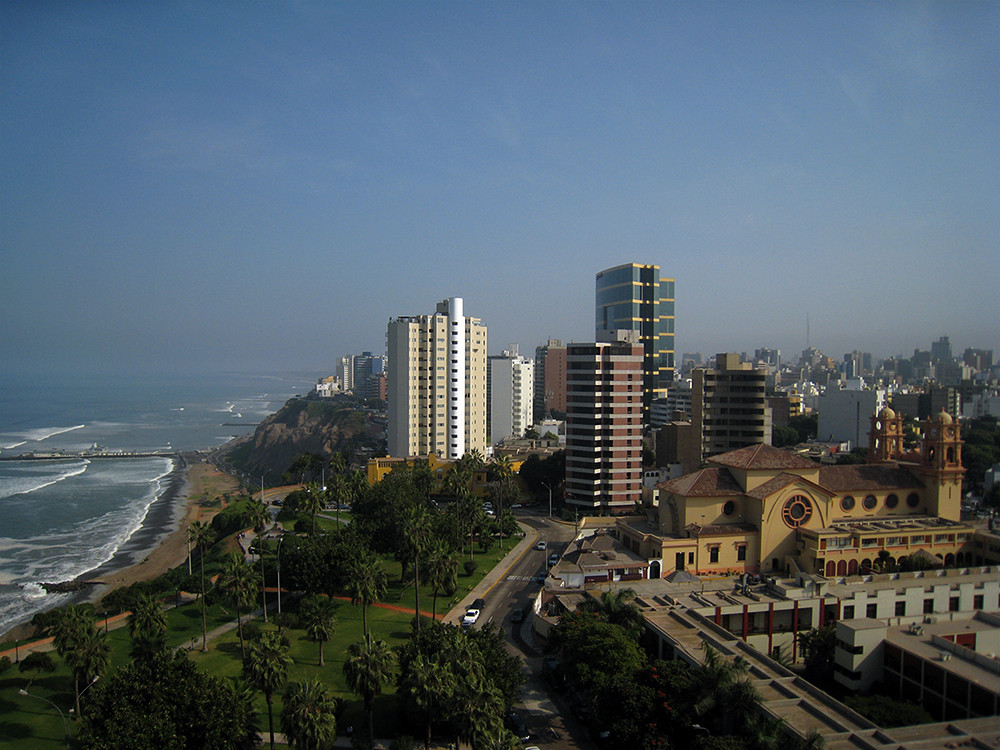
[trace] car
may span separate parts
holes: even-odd
[[[550,567],[555,565],[559,562],[559,557],[558,553],[553,552],[548,559],[548,564]]]
[[[527,729],[524,719],[517,713],[513,711],[508,711],[506,718],[507,727],[515,734],[519,742],[526,742],[531,736]]]
[[[516,609],[515,609],[511,616],[511,623],[521,623],[525,620],[527,607],[521,607]]]
[[[537,550],[544,550],[548,547],[546,541],[542,540],[543,541],[538,541],[535,546],[536,551]]]
[[[462,619],[461,626],[464,628],[469,628],[477,622],[481,614],[481,610],[472,608],[466,610],[466,612]]]
[[[485,600],[482,598],[476,598],[470,606],[470,607],[476,609],[481,610],[485,608]]]
[[[532,579],[535,583],[539,585],[543,585],[547,577],[547,572],[543,570],[536,574]]]

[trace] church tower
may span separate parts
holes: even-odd
[[[903,419],[887,406],[877,414],[871,417],[871,428],[869,432],[868,463],[882,463],[897,460],[903,453]]]
[[[965,471],[961,462],[961,450],[960,425],[944,409],[924,422],[919,468],[917,472],[926,485],[925,495],[929,513],[958,522],[961,516],[961,483]]]

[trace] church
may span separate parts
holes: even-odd
[[[658,485],[660,499],[656,526],[621,518],[617,526],[621,544],[651,561],[650,577],[665,577],[682,570],[700,576],[739,574],[783,575],[797,571],[831,577],[879,571],[908,559],[910,563],[941,567],[974,563],[973,527],[961,521],[961,484],[962,478],[960,425],[944,411],[923,423],[920,451],[904,453],[902,418],[887,407],[871,418],[868,464],[827,466],[763,443],[711,457],[704,468]]]

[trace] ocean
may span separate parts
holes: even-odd
[[[316,378],[302,374],[251,374],[126,376],[122,374],[61,379],[0,372],[0,458],[35,452],[77,452],[98,446],[113,452],[194,451],[216,447],[237,436],[253,432],[256,425],[293,395],[311,391]],[[166,486],[164,481],[174,467],[173,459],[165,457],[0,461],[0,635],[40,611],[69,602],[70,594],[47,594],[40,584],[69,581],[106,563],[141,528],[150,506]]]

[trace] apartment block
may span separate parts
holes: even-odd
[[[716,356],[716,368],[696,368],[692,373],[692,423],[700,436],[702,459],[760,443],[772,443],[771,414],[766,402],[766,373],[741,360],[740,354],[721,353]]]
[[[456,459],[473,449],[486,453],[487,329],[480,319],[464,315],[464,299],[455,296],[439,303],[434,314],[399,317],[389,322],[387,330],[388,373],[386,387],[388,406],[388,449],[391,456],[437,455],[443,458]]]
[[[489,440],[493,445],[509,437],[521,437],[533,424],[534,406],[533,401],[534,361],[518,355],[517,346],[512,346],[500,355],[489,358],[488,386],[489,392],[488,428]]]

